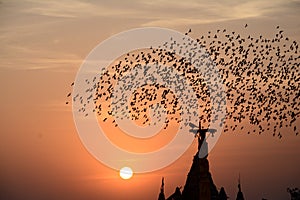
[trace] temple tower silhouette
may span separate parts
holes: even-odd
[[[209,162],[207,158],[208,156],[208,146],[206,140],[206,133],[209,132],[213,133],[217,130],[211,129],[202,129],[200,121],[199,124],[199,129],[196,135],[198,139],[198,152],[194,156],[192,165],[189,172],[187,176],[186,182],[182,194],[183,200],[218,200],[218,192],[216,187],[213,181],[211,174],[209,170]],[[205,156],[203,158],[199,157],[200,153]]]
[[[195,135],[197,139],[198,143],[198,151],[194,156],[192,164],[188,174],[186,180],[182,193],[180,187],[176,187],[175,192],[166,199],[167,200],[227,200],[228,198],[226,194],[225,190],[222,186],[219,193],[217,189],[212,178],[212,176],[209,170],[209,162],[207,158],[208,156],[208,145],[206,141],[206,134],[209,133],[213,136],[215,129],[202,129],[200,121],[199,123],[199,127]],[[158,200],[165,200],[164,190],[164,179],[162,179],[162,183]],[[238,200],[244,200],[241,190],[240,181],[239,177],[239,193],[237,194]]]

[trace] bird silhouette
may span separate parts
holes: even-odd
[[[187,79],[192,89],[196,94],[199,102],[190,102],[191,100],[185,99],[189,106],[199,105],[199,114],[202,121],[207,124],[218,120],[218,116],[212,117],[215,111],[211,110],[211,101],[219,101],[219,107],[225,107],[227,115],[222,121],[226,124],[222,132],[237,131],[262,134],[269,131],[275,136],[282,138],[283,128],[290,128],[297,136],[299,132],[296,123],[300,115],[300,84],[299,53],[297,41],[292,41],[284,35],[284,31],[277,25],[274,38],[267,38],[262,35],[254,36],[225,29],[219,29],[215,31],[208,31],[206,35],[200,35],[195,41],[186,40],[182,43],[172,38],[157,48],[150,47],[141,51],[130,52],[124,55],[107,69],[100,77],[94,77],[90,80],[85,80],[87,94],[84,99],[82,94],[73,94],[73,101],[79,101],[82,106],[79,111],[85,114],[87,105],[91,103],[95,104],[94,112],[103,117],[103,121],[107,120],[107,115],[122,119],[140,120],[144,124],[152,124],[148,114],[150,107],[158,121],[164,121],[165,129],[173,121],[189,126],[194,129],[195,125],[189,121],[184,121],[177,115],[192,114],[189,108],[184,109],[175,94],[187,90],[179,81],[178,77],[169,76],[174,69],[180,75]],[[214,82],[206,82],[203,76],[191,62],[192,58],[200,60],[204,63],[208,59],[213,61],[217,67],[218,73],[207,69],[204,74],[216,82],[218,74],[225,89],[226,103],[220,100],[220,94],[213,93],[208,89]],[[127,104],[123,96],[115,102],[114,107],[109,106],[103,110],[104,102],[111,102],[115,92],[114,87],[121,80],[124,84],[120,92],[131,91],[132,95]],[[141,77],[148,80],[149,84],[142,85],[139,89],[135,89],[143,80],[137,78],[138,73],[127,76],[132,69],[139,69],[143,71]],[[153,76],[154,71],[162,76],[162,80],[176,86],[174,91],[167,88]],[[199,45],[207,50],[206,57],[197,57],[196,48],[190,48]],[[251,131],[248,131],[243,123],[248,123]],[[193,30],[189,29],[184,35],[188,35]],[[156,66],[153,72],[151,64]],[[161,67],[160,63],[169,67]],[[160,106],[164,108],[163,111],[159,110]],[[180,50],[175,52],[175,47]],[[177,54],[184,55],[183,58]],[[163,119],[166,114],[168,118]],[[249,24],[245,24],[246,29]],[[67,97],[71,96],[70,92]],[[171,52],[166,49],[171,49]]]

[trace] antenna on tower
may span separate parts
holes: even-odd
[[[164,177],[162,177],[162,181],[161,185],[160,192],[158,200],[165,200],[164,189]]]
[[[241,190],[241,183],[240,172],[239,174],[238,181],[238,186],[240,192]]]
[[[240,174],[239,172],[238,183],[238,191],[239,189],[236,200],[244,200],[244,198],[243,194],[241,190],[241,179]]]

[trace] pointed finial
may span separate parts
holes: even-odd
[[[238,191],[236,200],[244,200],[244,198],[243,194],[241,190],[241,183],[240,172],[239,174],[238,183],[238,187],[239,191]]]
[[[238,181],[238,186],[240,192],[241,190],[241,183],[240,172],[239,174]]]
[[[160,190],[160,194],[159,195],[158,200],[165,200],[164,189],[164,177],[162,177],[162,182]]]

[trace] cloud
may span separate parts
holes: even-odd
[[[276,12],[282,11],[283,6],[287,4],[286,1],[280,0],[270,1],[272,0],[262,1],[222,1],[222,3],[217,1],[192,1],[188,0],[183,2],[173,2],[172,5],[167,5],[166,1],[156,0],[157,1],[145,3],[154,6],[154,13],[163,13],[163,9],[165,10],[168,6],[168,10],[167,14],[163,14],[159,17],[154,18],[154,19],[143,24],[143,26],[176,26],[183,25],[204,24],[227,21],[244,19],[251,18],[255,18],[264,17]]]
[[[22,10],[25,11],[23,12],[34,14],[51,17],[68,18],[88,17],[95,16],[114,16],[118,15],[121,16],[125,16],[131,12],[127,9],[123,9],[117,6],[115,7],[108,7],[100,1],[98,2],[91,2],[76,0],[59,0],[47,1],[31,0],[26,1],[32,5]]]
[[[277,0],[273,1],[269,0],[265,1],[222,1],[222,4],[218,1],[206,1],[202,0],[198,1],[193,0],[179,1],[172,1],[172,3],[166,0],[142,1],[133,0],[129,2],[119,1],[105,2],[107,1],[89,1],[89,2],[77,0],[72,1],[68,0],[41,1],[35,0],[27,0],[30,6],[26,6],[23,10],[24,12],[34,14],[53,17],[61,17],[68,18],[85,17],[98,16],[105,17],[132,18],[145,19],[143,20],[152,19],[157,22],[157,19],[164,20],[188,19],[191,20],[197,18],[197,20],[202,19],[205,23],[213,21],[218,21],[226,19],[233,19],[258,16],[264,13],[269,8],[275,7],[280,3],[285,2],[282,0]]]
[[[289,1],[283,0],[257,0],[249,1],[243,0],[221,1],[217,0],[213,1],[195,0],[187,0],[183,1],[175,0],[171,2],[167,0],[139,1],[138,0],[126,1],[117,0],[107,1],[102,0],[98,1],[66,0],[41,1],[37,0],[27,0],[21,7],[22,12],[29,14],[58,18],[84,18],[95,17],[118,18],[123,20],[128,19],[141,19],[141,26],[150,26],[157,25],[161,26],[166,25],[178,25],[210,23],[232,20],[266,16],[270,13],[279,12],[285,9],[295,9],[295,6],[299,8],[299,0],[294,0]]]
[[[245,19],[255,19],[266,18],[275,20],[289,15],[293,17],[299,18],[298,9],[300,6],[300,0],[255,0],[251,1],[241,0],[222,1],[218,0],[211,1],[197,0],[175,0],[171,2],[166,0],[139,1],[137,0],[128,1],[116,0],[107,1],[59,0],[48,1],[30,0],[24,1],[12,0],[10,1],[2,1],[0,17],[3,19],[0,28],[1,35],[0,36],[1,43],[0,54],[2,67],[17,69],[42,70],[47,69],[58,70],[62,66],[62,71],[68,70],[67,65],[74,65],[78,66],[87,51],[79,45],[85,45],[89,42],[95,42],[91,36],[96,37],[94,33],[100,33],[104,35],[113,29],[118,31],[130,27],[149,26],[172,27],[187,26],[201,24],[206,24]],[[73,41],[77,44],[74,49]],[[113,24],[115,27],[108,27]],[[81,39],[87,36],[90,38]],[[92,24],[96,24],[94,28]],[[291,23],[290,20],[286,23]]]
[[[5,51],[1,53],[0,57],[1,59],[1,64],[0,69],[21,70],[46,70],[56,72],[69,72],[76,69],[80,64],[83,60],[77,55],[65,52],[58,53],[51,50],[44,49],[42,50],[38,49],[28,46],[23,46],[15,44],[11,44],[5,46]]]
[[[283,8],[290,8],[299,7],[299,0],[292,0],[288,1],[284,0],[255,0],[251,1],[241,0],[222,1],[218,0],[211,1],[203,0],[174,0],[171,2],[167,0],[137,1],[139,0],[126,1],[118,0],[105,1],[103,0],[98,1],[68,0],[56,0],[50,1],[28,0],[24,2],[19,2],[20,6],[18,8],[24,12],[27,13],[52,17],[74,18],[79,17],[87,18],[93,16],[125,18],[145,19],[143,20],[151,19],[154,21],[163,20],[190,19],[188,20],[202,19],[205,23],[213,21],[227,20],[261,16],[275,10],[278,11]]]
[[[28,2],[32,4],[32,7],[22,10],[28,13],[55,17],[64,17],[68,18],[77,17],[75,16],[79,14],[83,14],[86,12],[91,11],[94,9],[92,5],[86,2],[76,1],[43,1],[29,0]]]

